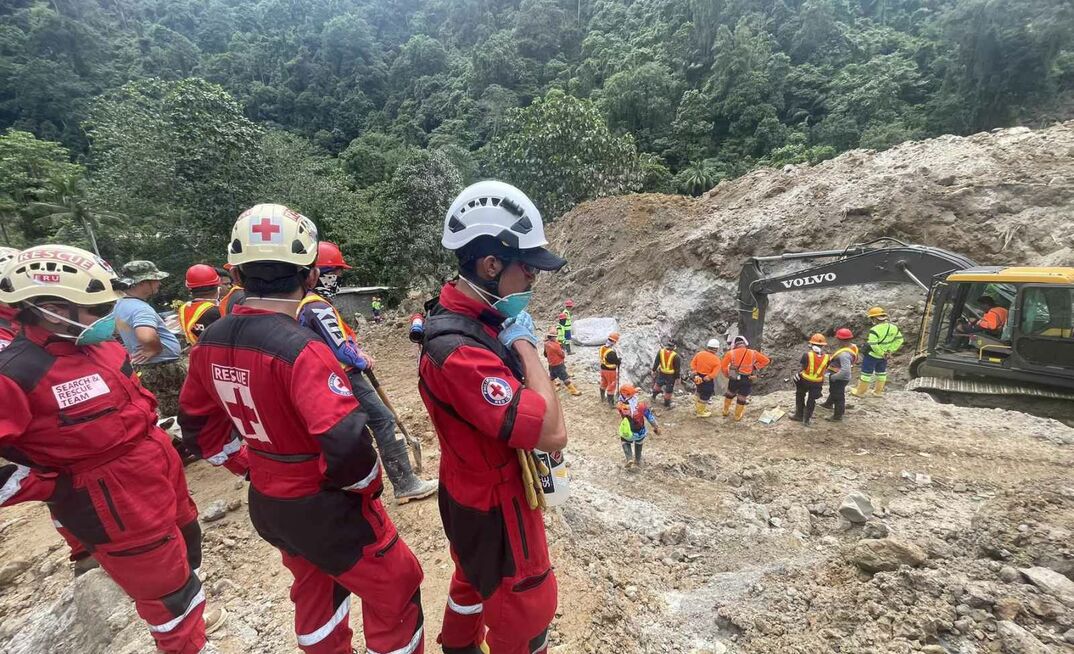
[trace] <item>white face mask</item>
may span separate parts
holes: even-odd
[[[816,353],[817,354],[821,354],[823,350],[824,349],[820,346],[816,345],[812,345],[811,347],[812,351]]]

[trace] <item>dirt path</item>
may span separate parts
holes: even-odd
[[[1002,566],[1071,562],[1074,525],[1074,448],[1057,443],[1074,438],[1074,431],[1053,421],[1012,412],[939,406],[925,396],[900,392],[856,402],[842,425],[821,421],[811,430],[785,420],[768,427],[755,422],[763,407],[789,405],[793,398],[786,391],[756,399],[743,423],[694,418],[683,397],[672,410],[656,409],[665,433],[647,440],[645,468],[624,470],[611,410],[599,403],[591,384],[580,398],[564,398],[571,438],[569,453],[573,495],[569,505],[546,516],[560,587],[561,608],[554,626],[554,652],[983,652],[998,651],[1002,642],[992,604],[1009,595],[1022,607],[1016,619],[1051,651],[1071,652],[1062,635],[1074,625],[1070,607],[1054,607],[1028,583],[1000,580]],[[201,462],[188,468],[190,486],[202,510],[217,500],[243,500],[244,507],[205,527],[205,581],[210,603],[224,603],[232,617],[213,640],[224,654],[295,652],[288,578],[275,552],[253,533],[246,514],[244,484]],[[63,549],[42,506],[23,506],[0,512],[0,562],[27,560],[30,567],[0,593],[0,652],[21,652],[20,633],[33,629],[72,584]],[[388,507],[402,534],[422,562],[426,576],[423,592],[429,651],[434,651],[451,567],[435,501]],[[892,535],[918,544],[929,556],[923,566],[868,576],[845,560],[864,530],[840,519],[836,510],[848,492],[858,490],[872,497],[878,519]],[[437,448],[414,385],[416,350],[384,329],[375,334],[372,350],[380,357],[380,378],[415,434],[423,435],[427,474],[437,469]],[[103,636],[99,652],[149,652],[152,646],[136,619]],[[970,582],[992,584],[992,603],[964,598]],[[360,629],[360,609],[354,604],[351,624]],[[571,360],[588,360],[585,350]]]

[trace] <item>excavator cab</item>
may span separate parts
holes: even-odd
[[[932,285],[922,326],[922,341],[919,345],[919,354],[911,368],[913,389],[985,394],[1033,395],[1043,397],[1068,397],[1074,388],[1074,268],[1047,268],[975,267],[946,274]],[[1006,319],[1001,328],[993,330],[969,329],[973,321],[979,320],[991,308],[978,301],[985,296],[992,298],[998,307],[1005,310]]]

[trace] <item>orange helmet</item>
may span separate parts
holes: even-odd
[[[335,243],[324,241],[318,241],[316,265],[320,268],[332,268],[351,269],[351,266],[347,265],[343,258],[340,248]]]
[[[617,332],[613,332],[608,335],[607,340],[613,342],[611,343],[616,343],[618,342],[620,338],[620,334]]]
[[[187,289],[191,289],[218,286],[220,283],[220,278],[215,268],[206,264],[196,264],[188,268],[185,275],[185,285]]]
[[[620,395],[624,397],[632,397],[636,395],[638,391],[634,385],[630,384],[625,384],[620,387]]]
[[[815,333],[809,338],[809,343],[813,345],[826,346],[828,343],[826,338],[823,334]]]

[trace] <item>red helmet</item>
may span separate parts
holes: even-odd
[[[215,268],[206,264],[195,264],[186,270],[185,279],[185,285],[187,289],[191,289],[218,286],[220,282],[220,278]]]
[[[558,315],[558,319],[561,320],[565,320],[567,317],[566,313],[561,313]]]
[[[326,241],[319,241],[317,253],[316,264],[319,268],[334,268],[351,269],[351,267],[345,263],[340,249],[336,244]]]
[[[575,305],[573,299],[568,299],[564,302],[564,306],[568,308],[573,308]]]
[[[838,329],[835,334],[836,338],[843,340],[849,340],[853,339],[853,334],[851,330],[847,328],[843,327]]]

